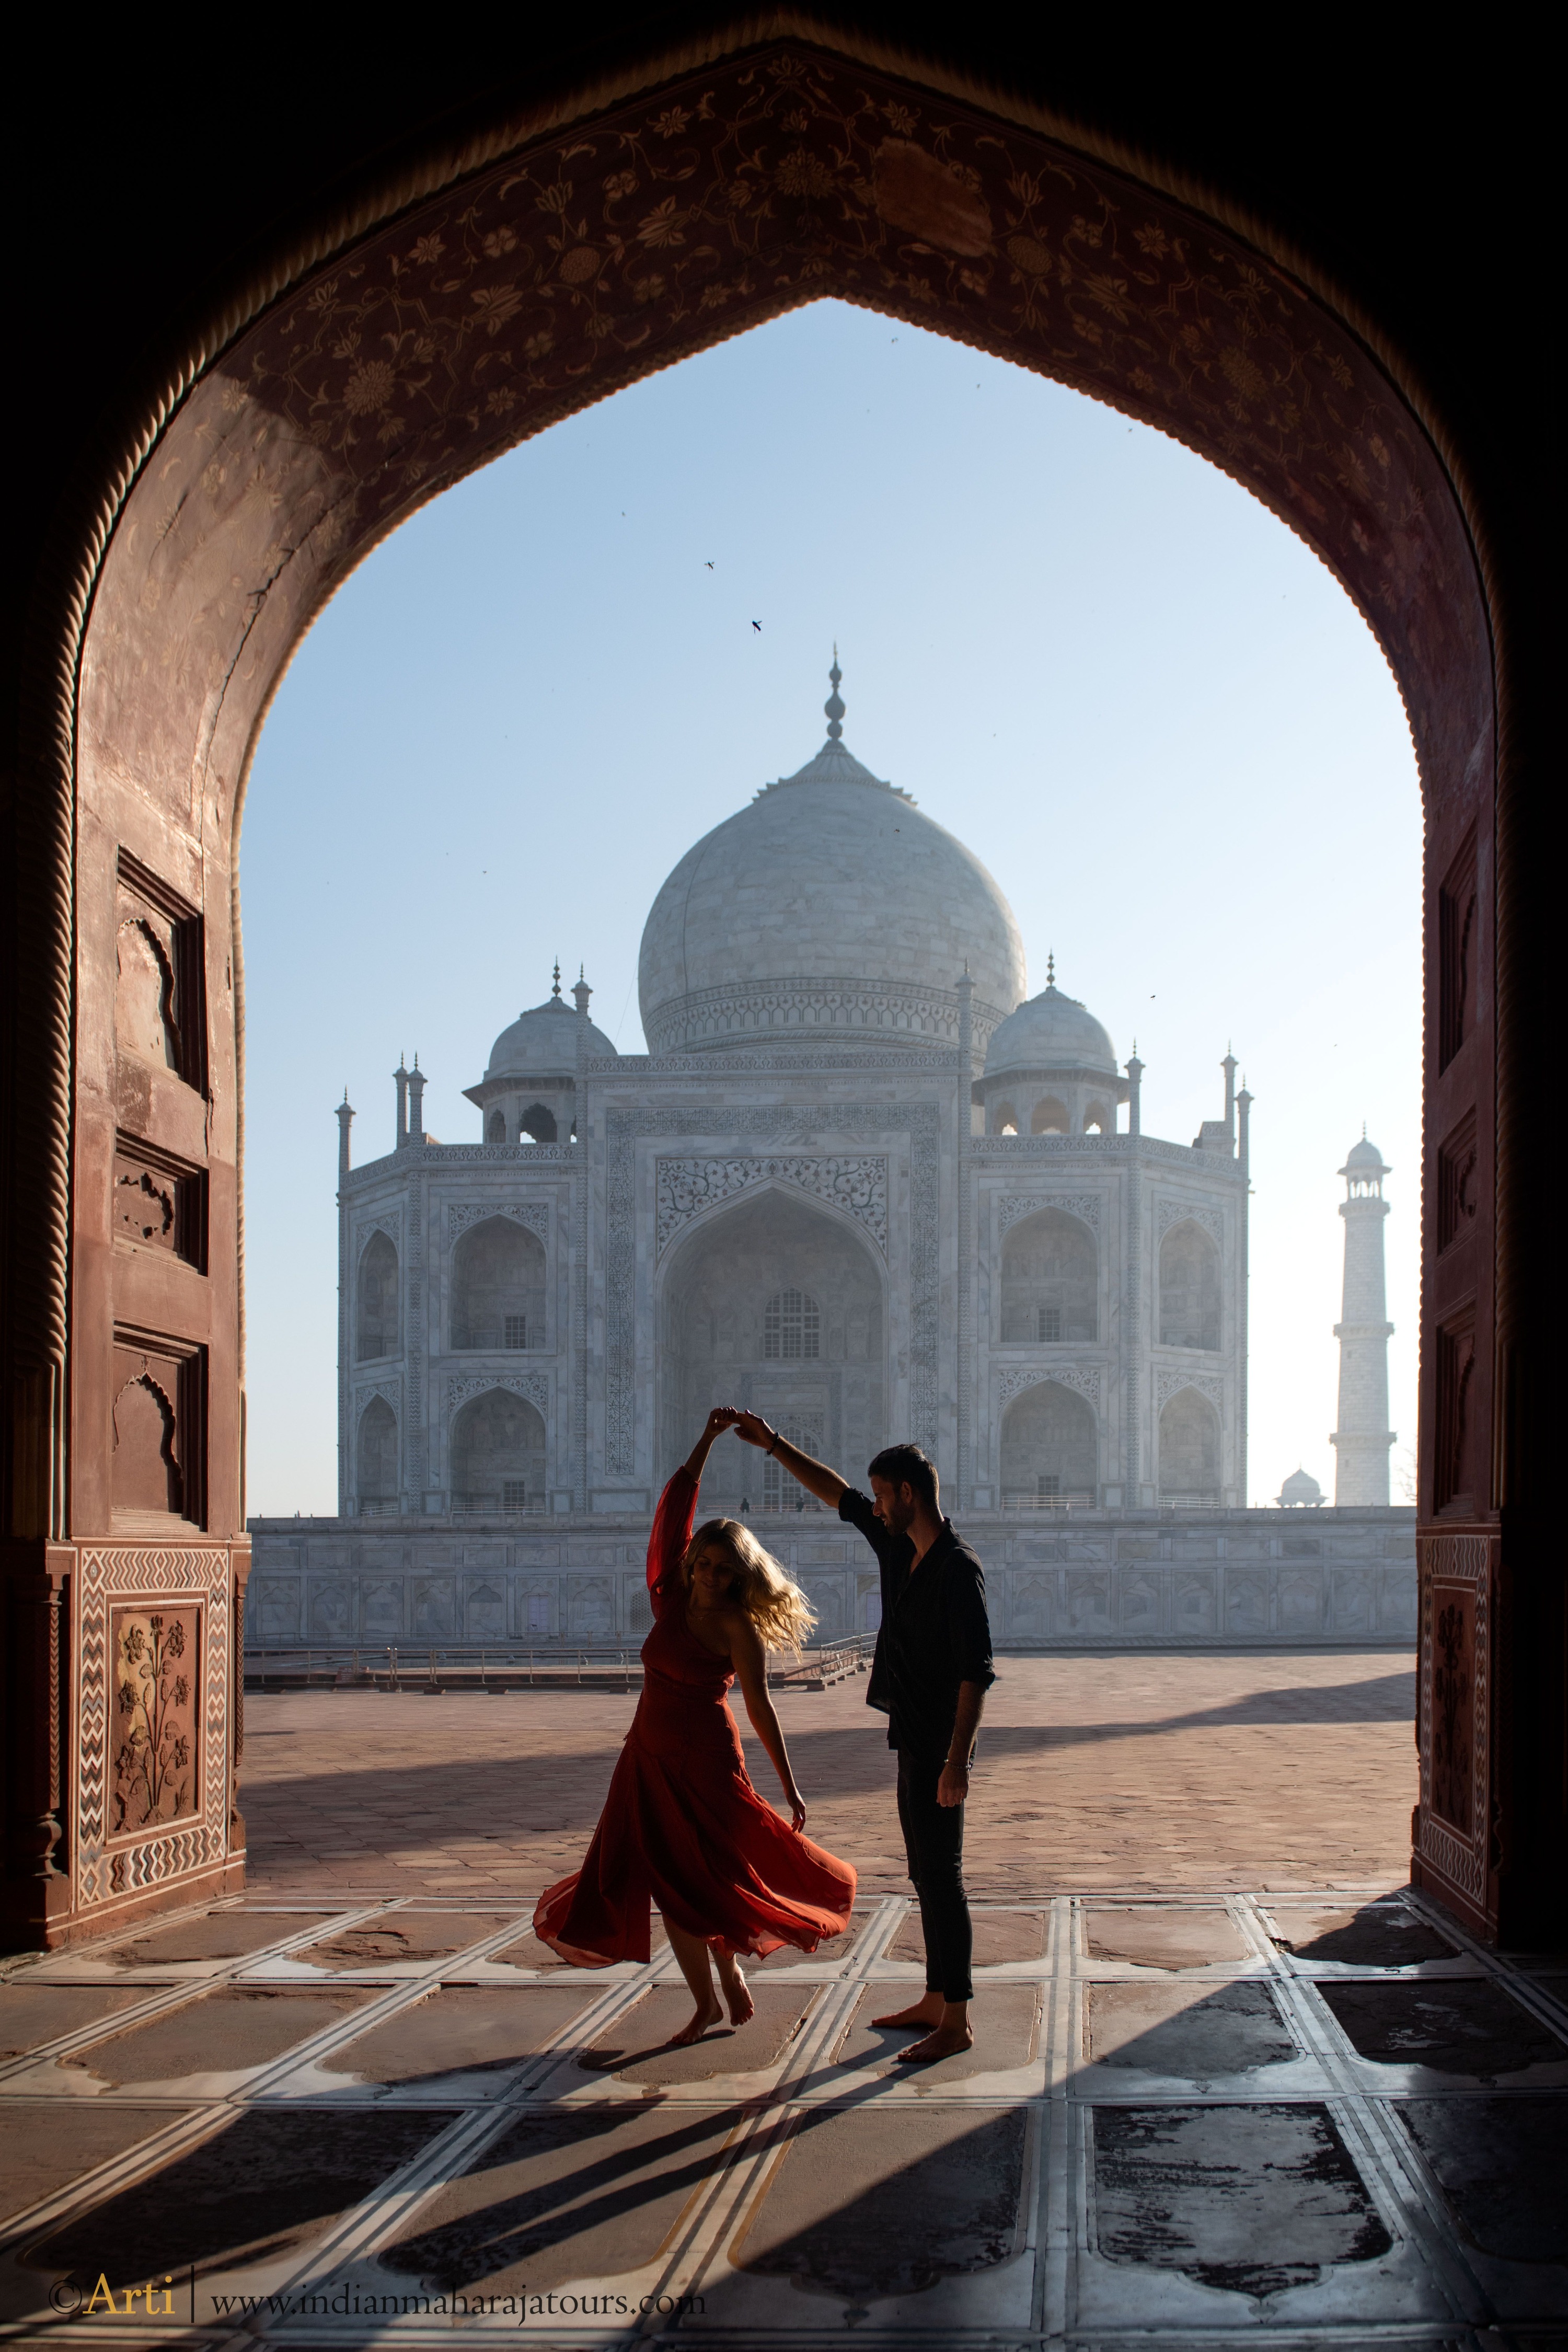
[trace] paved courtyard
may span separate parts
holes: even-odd
[[[1453,2347],[1552,2343],[1568,2304],[1568,1975],[1563,1963],[1484,1952],[1402,1890],[1411,1779],[1407,1660],[1380,1655],[1008,1662],[996,1696],[977,1822],[975,2048],[915,2074],[872,2017],[921,1983],[919,1931],[888,1851],[888,1767],[856,1685],[786,1701],[819,1832],[862,1865],[866,1890],[845,1943],[756,1967],[757,2017],[679,2052],[667,2040],[689,2005],[661,1939],[647,1967],[565,1969],[528,1931],[533,1893],[580,1850],[631,1701],[584,1694],[500,1699],[311,1696],[252,1702],[248,1805],[258,1875],[247,1895],[72,1952],[0,1965],[0,2334],[29,2343],[426,2347],[478,2336],[588,2351],[679,2342],[797,2352],[860,2336],[901,2352],[1106,2352],[1137,2344]]]
[[[988,1698],[965,1846],[972,1891],[993,1901],[1106,1888],[1151,1892],[1394,1886],[1408,1874],[1410,1811],[1416,1797],[1413,1658],[1404,1652],[1006,1656]],[[247,1698],[244,1797],[253,1889],[488,1895],[536,1891],[579,1864],[636,1703],[635,1694],[540,1691],[492,1696],[313,1692]],[[892,1800],[893,1764],[860,1675],[820,1692],[782,1692],[777,1702],[816,1839],[856,1864],[867,1895],[907,1893]],[[742,1717],[751,1772],[764,1796],[777,1794],[773,1774]]]

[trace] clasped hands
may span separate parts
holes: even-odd
[[[714,1406],[708,1418],[705,1433],[710,1440],[731,1429],[744,1442],[766,1451],[775,1441],[777,1433],[757,1413],[729,1406]]]

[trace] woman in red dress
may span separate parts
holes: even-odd
[[[647,1582],[656,1622],[642,1649],[644,1688],[583,1868],[542,1895],[534,1916],[535,1933],[564,1959],[583,1967],[650,1958],[650,1903],[657,1903],[696,2007],[675,2042],[693,2042],[723,2017],[710,1971],[710,1955],[732,2023],[742,2024],[754,2010],[738,1959],[792,1945],[807,1953],[846,1929],[853,1905],[857,1873],[800,1833],[806,1815],[766,1682],[766,1650],[796,1647],[814,1622],[803,1594],[741,1522],[720,1517],[691,1534],[700,1474],[713,1442],[741,1417],[732,1408],[715,1408],[688,1461],[668,1483],[653,1523],[647,1557]],[[726,1693],[738,1677],[751,1722],[777,1772],[793,1821],[789,1827],[752,1787]]]

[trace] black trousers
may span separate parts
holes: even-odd
[[[953,2003],[973,1999],[972,1969],[973,1931],[963,1876],[963,1805],[945,1809],[937,1803],[937,1790],[944,1758],[926,1759],[901,1749],[899,1753],[898,1809],[906,1847],[908,1872],[918,1896],[925,1948],[927,1989]]]

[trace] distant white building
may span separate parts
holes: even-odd
[[[422,1135],[417,1073],[400,1073],[396,1149],[351,1171],[342,1116],[340,1507],[342,1516],[622,1513],[647,1508],[715,1401],[747,1404],[858,1477],[880,1444],[908,1435],[930,1449],[958,1507],[1233,1505],[1245,1498],[1247,1112],[1226,1055],[1223,1112],[1187,1147],[1141,1132],[1139,1060],[1120,1070],[1106,1028],[1054,982],[1028,999],[1019,930],[1003,891],[972,853],[846,750],[835,664],[827,741],[805,768],[763,791],[682,856],[658,894],[642,937],[638,986],[649,1055],[622,1056],[588,1018],[588,987],[552,995],[502,1030],[470,1097],[480,1116],[473,1143],[438,1146]],[[728,1445],[714,1453],[704,1496],[730,1510],[795,1502],[775,1469]]]
[[[1346,1179],[1347,1197],[1339,1206],[1345,1223],[1342,1314],[1334,1328],[1341,1346],[1337,1428],[1330,1439],[1337,1451],[1335,1497],[1337,1506],[1387,1506],[1389,1499],[1389,1455],[1396,1436],[1388,1427],[1387,1341],[1394,1327],[1386,1320],[1384,1226],[1390,1206],[1383,1196],[1383,1178],[1391,1171],[1363,1131],[1363,1138],[1352,1147],[1340,1173]]]
[[[1120,1068],[1106,1028],[1054,982],[1028,998],[1019,931],[1001,887],[966,848],[845,750],[836,662],[826,745],[796,775],[767,786],[680,858],[657,896],[643,933],[638,982],[648,1055],[622,1056],[589,1018],[587,984],[552,994],[502,1029],[474,1087],[475,1139],[440,1146],[423,1132],[423,1075],[399,1068],[395,1150],[352,1169],[346,1102],[340,1142],[339,1514],[330,1520],[255,1520],[248,1634],[255,1646],[636,1643],[649,1622],[643,1566],[651,1506],[715,1401],[751,1406],[855,1478],[889,1439],[921,1441],[985,1563],[995,1637],[1006,1648],[1408,1639],[1415,1622],[1413,1514],[1246,1510],[1247,1097],[1226,1055],[1223,1111],[1187,1146],[1143,1134],[1137,1053]],[[874,1625],[879,1583],[866,1547],[753,1451],[728,1442],[710,1457],[703,1507],[749,1515],[805,1588],[825,1638]]]

